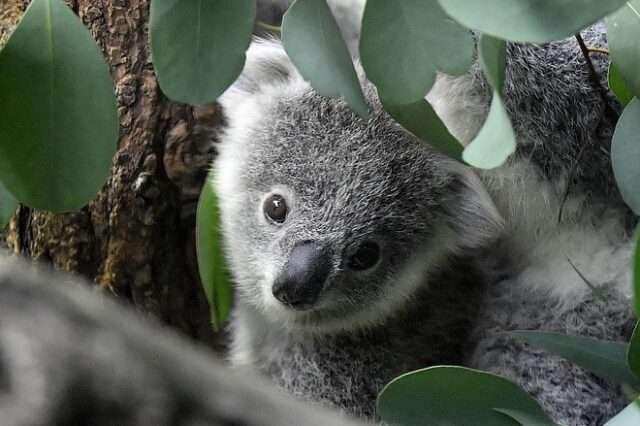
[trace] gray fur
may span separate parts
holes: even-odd
[[[240,375],[230,372],[226,366],[206,350],[158,325],[149,324],[137,314],[90,290],[89,285],[74,278],[0,256],[0,425],[5,426],[50,426],[54,425],[91,426],[215,426],[219,425],[276,426],[299,424],[301,417],[307,425],[325,425],[358,426],[353,422],[324,410],[297,403],[275,391],[255,375]]]
[[[553,331],[617,341],[629,341],[635,322],[629,308],[629,300],[613,289],[606,290],[607,301],[602,301],[592,296],[577,301],[571,310],[562,310],[550,300],[531,293],[514,296],[510,291],[508,282],[502,282],[495,285],[488,294],[476,333],[479,344],[475,349],[475,354],[470,363],[474,367],[498,374],[519,384],[542,404],[548,413],[552,413],[555,421],[568,425],[601,425],[623,409],[627,403],[619,386],[608,383],[565,360],[516,341],[503,332],[512,330],[538,330]]]
[[[557,358],[509,340],[497,339],[495,333],[516,328],[555,329],[617,340],[627,338],[631,317],[626,276],[631,217],[614,187],[609,162],[610,137],[619,107],[610,94],[605,109],[593,86],[576,43],[568,40],[541,46],[510,45],[505,99],[520,143],[515,156],[497,171],[476,171],[453,162],[399,127],[383,110],[370,83],[363,82],[371,116],[364,122],[340,100],[327,100],[314,92],[285,59],[277,42],[257,42],[250,51],[245,76],[275,65],[274,78],[251,78],[251,90],[235,87],[222,99],[229,125],[222,136],[216,175],[226,249],[238,296],[233,323],[232,362],[254,367],[292,394],[369,418],[373,415],[375,396],[385,382],[398,373],[435,364],[462,364],[497,372],[519,382],[539,400],[554,419],[572,424],[597,424],[627,402],[620,390]],[[297,243],[312,240],[332,252],[333,267],[317,307],[300,313],[277,303],[270,292],[271,284]],[[452,132],[482,121],[490,102],[490,91],[476,64],[469,74],[458,78],[441,77],[432,98]],[[613,300],[606,306],[597,303],[563,258],[567,255],[592,271],[596,254],[601,263],[597,285],[609,284]],[[381,243],[383,260],[371,272],[357,273],[346,269],[345,262],[354,245],[369,238]],[[269,193],[284,194],[292,210],[283,225],[268,223],[261,211],[262,202]],[[556,215],[571,169],[586,142],[564,220],[558,224]],[[587,43],[601,47],[604,43],[601,23],[585,32]],[[597,59],[596,67],[601,74],[607,62]],[[532,374],[534,367],[549,374]]]
[[[484,289],[484,284],[475,271],[464,264],[469,260],[451,259],[450,265],[457,268],[441,271],[435,280],[441,287],[426,289],[417,294],[415,303],[410,304],[405,311],[385,323],[384,327],[344,334],[314,338],[293,331],[284,333],[278,330],[268,330],[268,345],[264,345],[256,355],[256,362],[261,372],[272,379],[278,386],[291,392],[298,398],[319,402],[325,405],[343,409],[360,417],[373,418],[375,400],[382,387],[393,378],[403,373],[431,365],[465,363],[470,352],[470,330],[479,310],[479,304],[475,303],[476,296]]]

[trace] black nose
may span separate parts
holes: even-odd
[[[284,304],[298,310],[308,310],[315,305],[331,270],[331,259],[330,252],[317,244],[309,241],[295,246],[289,259],[273,284],[272,291],[275,298]]]

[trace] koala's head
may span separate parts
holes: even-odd
[[[367,121],[353,113],[343,101],[327,99],[316,93],[296,71],[278,41],[255,42],[248,52],[247,63],[240,79],[221,99],[228,125],[222,134],[215,181],[229,266],[236,285],[238,303],[249,304],[263,313],[267,319],[291,328],[320,333],[328,333],[363,327],[382,321],[409,301],[419,288],[427,284],[429,273],[444,262],[447,255],[461,248],[482,246],[500,232],[501,220],[482,185],[471,170],[437,152],[401,128],[384,112],[371,85],[364,84],[371,115]]]

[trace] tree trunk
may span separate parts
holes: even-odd
[[[12,251],[82,275],[93,281],[97,287],[132,302],[136,308],[161,320],[200,340],[215,345],[216,337],[211,330],[207,304],[198,275],[194,244],[195,215],[198,196],[214,151],[211,131],[220,121],[214,105],[193,108],[168,101],[161,92],[151,64],[148,37],[149,0],[66,0],[90,30],[102,50],[111,69],[119,107],[120,134],[110,176],[102,190],[88,206],[77,212],[55,215],[21,206],[5,233],[5,242]],[[0,9],[0,43],[4,43],[30,0],[4,0]]]

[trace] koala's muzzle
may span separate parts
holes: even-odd
[[[298,310],[308,310],[315,305],[331,270],[331,259],[330,252],[317,244],[310,242],[305,242],[295,246],[288,261],[276,279],[272,287],[272,292],[275,298],[284,304]]]

